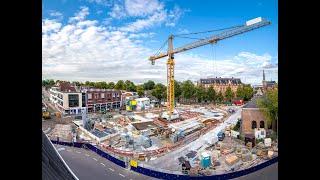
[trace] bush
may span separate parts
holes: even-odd
[[[233,128],[234,131],[239,131],[240,129],[240,124],[241,122],[240,121],[242,120],[238,119],[237,123]]]
[[[275,141],[277,138],[277,133],[273,131],[270,136],[270,138],[273,140],[271,141]]]

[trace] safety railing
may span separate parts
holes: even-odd
[[[274,158],[264,162],[252,167],[245,169],[229,173],[215,175],[209,176],[190,176],[188,175],[169,173],[173,171],[163,170],[161,170],[161,172],[154,169],[145,164],[143,164],[140,166],[135,167],[131,166],[130,169],[133,171],[152,177],[162,179],[178,179],[180,180],[196,178],[199,179],[230,179],[235,178],[249,174],[259,170],[275,163],[278,162],[278,157],[274,157]],[[51,140],[52,143],[57,144],[68,146],[71,146],[81,148],[85,147],[92,151],[96,152],[99,155],[124,168],[128,167],[127,166],[125,162],[114,157],[105,152],[98,148],[88,143],[64,142],[59,141]]]

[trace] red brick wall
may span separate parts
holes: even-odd
[[[241,117],[242,121],[241,122],[241,134],[254,134],[254,130],[252,128],[252,121],[256,121],[257,127],[258,128],[260,128],[260,121],[264,121],[264,126],[267,131],[267,122],[264,116],[261,111],[257,108],[243,108],[242,110]]]

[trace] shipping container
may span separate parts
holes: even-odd
[[[262,21],[262,18],[260,17],[253,19],[246,22],[246,25],[249,26],[253,24],[254,24],[258,23]]]

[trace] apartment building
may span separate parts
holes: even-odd
[[[85,94],[76,91],[76,90],[70,83],[64,82],[58,82],[56,86],[52,87],[49,91],[50,95],[50,100],[61,113],[65,115],[80,114],[84,111],[86,111],[85,96]]]
[[[225,94],[225,92],[228,87],[232,88],[231,89],[234,93],[236,92],[238,87],[243,84],[239,78],[223,78],[219,77],[218,79],[217,77],[215,78],[200,79],[197,84],[198,86],[202,86],[206,88],[208,88],[212,86],[217,93],[220,92],[222,92],[222,94]]]
[[[122,94],[120,90],[108,89],[101,89],[86,87],[81,87],[81,92],[85,94],[84,98],[86,106],[88,110],[88,112],[97,112],[105,110],[109,111],[110,110],[120,109],[123,105],[123,103]]]

